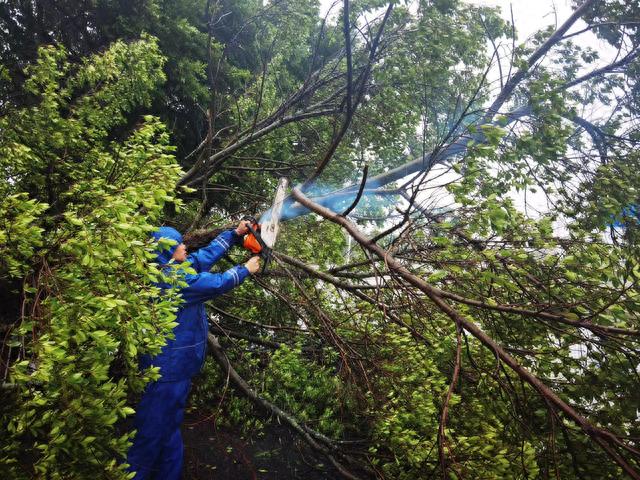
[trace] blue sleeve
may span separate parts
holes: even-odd
[[[185,278],[188,285],[181,290],[182,296],[186,304],[203,302],[229,291],[242,283],[249,274],[248,269],[243,265],[238,265],[222,273],[214,273],[204,272],[194,275],[190,275]]]
[[[236,234],[234,230],[226,230],[219,235],[208,245],[189,255],[187,259],[193,268],[198,272],[208,272],[217,261],[234,245],[239,244],[241,237]]]

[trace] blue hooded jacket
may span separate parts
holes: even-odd
[[[242,265],[235,266],[223,273],[209,273],[210,268],[233,246],[240,243],[241,239],[232,229],[223,232],[208,245],[189,255],[187,261],[197,274],[183,274],[183,279],[187,285],[181,288],[182,303],[179,308],[176,321],[178,325],[174,328],[175,339],[169,339],[158,356],[143,355],[140,359],[140,369],[152,366],[160,367],[160,382],[170,382],[189,379],[199,372],[204,362],[206,353],[208,326],[204,303],[216,296],[227,292],[242,283],[249,274],[248,269]],[[182,236],[178,231],[170,227],[161,227],[151,235],[157,240],[161,238],[173,240],[177,243],[170,248],[158,252],[157,262],[161,265],[168,264],[176,248],[182,241]]]

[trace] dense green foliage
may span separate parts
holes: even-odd
[[[117,461],[126,448],[129,434],[118,435],[113,424],[134,411],[127,403],[127,392],[139,390],[154,372],[137,372],[137,352],[158,351],[175,318],[175,300],[168,296],[159,302],[150,302],[157,294],[151,283],[160,273],[148,262],[155,257],[144,237],[158,220],[166,201],[175,201],[172,185],[180,174],[165,129],[157,119],[149,116],[117,142],[112,133],[125,122],[125,114],[148,103],[162,78],[163,59],[154,40],[149,38],[127,45],[119,41],[101,55],[87,58],[80,66],[70,66],[63,48],[42,47],[37,63],[30,67],[24,89],[39,100],[33,107],[9,107],[0,121],[2,184],[2,269],[3,289],[14,279],[23,279],[13,288],[22,301],[12,313],[21,320],[8,333],[9,358],[14,362],[9,380],[17,387],[7,392],[7,402],[3,402],[3,424],[8,435],[3,435],[2,466],[7,478],[30,478],[30,472],[46,478],[62,478],[119,472]]]
[[[554,39],[551,26],[524,42],[497,10],[454,0],[398,2],[383,21],[386,5],[377,0],[350,3],[351,88],[340,7],[322,20],[317,1],[99,0],[90,2],[0,1],[0,354],[3,388],[0,475],[9,478],[125,478],[121,463],[132,434],[118,427],[134,410],[137,393],[158,373],[137,371],[138,354],[159,351],[174,324],[178,299],[168,294],[158,301],[158,275],[148,234],[156,224],[172,224],[183,231],[222,225],[245,214],[260,215],[269,205],[279,176],[300,184],[317,170],[318,180],[306,192],[316,198],[359,181],[367,165],[370,183],[350,219],[407,269],[444,293],[449,306],[474,324],[594,427],[610,433],[599,438],[637,470],[639,429],[640,223],[630,206],[640,204],[638,97],[639,42],[636,4],[619,0],[592,3],[582,14],[588,28],[620,51],[614,61],[583,45],[578,34]],[[414,479],[622,478],[621,466],[590,434],[468,330],[460,329],[450,315],[337,225],[311,214],[284,221],[271,269],[210,303],[212,326],[231,364],[257,396],[293,417],[317,443],[310,448],[363,478]],[[251,437],[286,419],[245,396],[212,359],[194,384],[190,408],[198,415]],[[413,180],[384,177],[396,167],[411,169]],[[341,212],[354,200],[349,194],[326,204]],[[247,256],[234,250],[232,261],[239,264]]]

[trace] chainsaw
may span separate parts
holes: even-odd
[[[279,231],[279,226],[286,194],[287,180],[285,177],[279,179],[271,209],[264,216],[265,220],[260,225],[254,217],[247,216],[242,219],[247,220],[249,233],[244,238],[243,245],[246,249],[261,256],[263,260],[262,273],[265,271],[272,259],[272,253]]]
[[[265,242],[260,234],[261,226],[253,216],[246,216],[241,219],[244,221],[248,221],[247,227],[249,232],[244,238],[243,243],[243,247],[256,255],[260,255],[263,261],[261,273],[264,273],[272,259],[272,249]]]

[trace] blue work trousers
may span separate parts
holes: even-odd
[[[180,480],[183,463],[183,444],[180,430],[190,386],[191,379],[172,382],[152,382],[148,384],[140,402],[137,407],[135,418],[135,428],[137,432],[127,456],[127,462],[130,466],[128,470],[137,472],[133,480]]]

